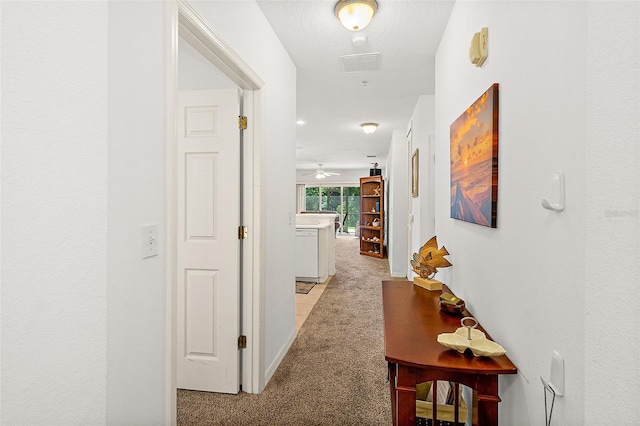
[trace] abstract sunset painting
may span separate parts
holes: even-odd
[[[494,228],[497,226],[498,147],[498,104],[499,84],[494,84],[457,119],[450,125],[451,197],[451,217],[456,219]]]

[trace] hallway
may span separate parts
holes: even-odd
[[[391,423],[386,364],[384,357],[380,281],[390,279],[387,259],[377,259],[359,255],[359,242],[357,238],[339,236],[336,240],[336,274],[321,294],[298,333],[297,337],[283,361],[261,395],[248,394],[230,395],[178,390],[178,425],[216,424],[222,425],[258,424],[262,425],[351,424],[386,425]]]

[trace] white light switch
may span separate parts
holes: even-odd
[[[142,238],[142,259],[158,255],[157,227],[157,224],[153,224],[149,225],[143,225],[141,234]]]

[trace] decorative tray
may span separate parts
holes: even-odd
[[[438,335],[437,341],[444,346],[457,351],[463,354],[468,348],[472,352],[474,356],[487,356],[487,357],[504,355],[506,351],[502,346],[495,342],[488,339],[482,331],[475,329],[477,322],[473,317],[466,317],[461,320],[462,327],[458,328],[454,333],[442,333]],[[472,320],[476,322],[473,326],[465,326],[465,320]]]

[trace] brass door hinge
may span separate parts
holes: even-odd
[[[247,338],[245,335],[241,335],[238,339],[238,348],[241,349],[246,349],[247,345]]]
[[[245,130],[247,129],[247,117],[245,116],[239,116],[238,119],[238,125],[240,129]]]
[[[238,238],[241,239],[246,239],[248,234],[248,230],[247,226],[239,226],[238,229]]]

